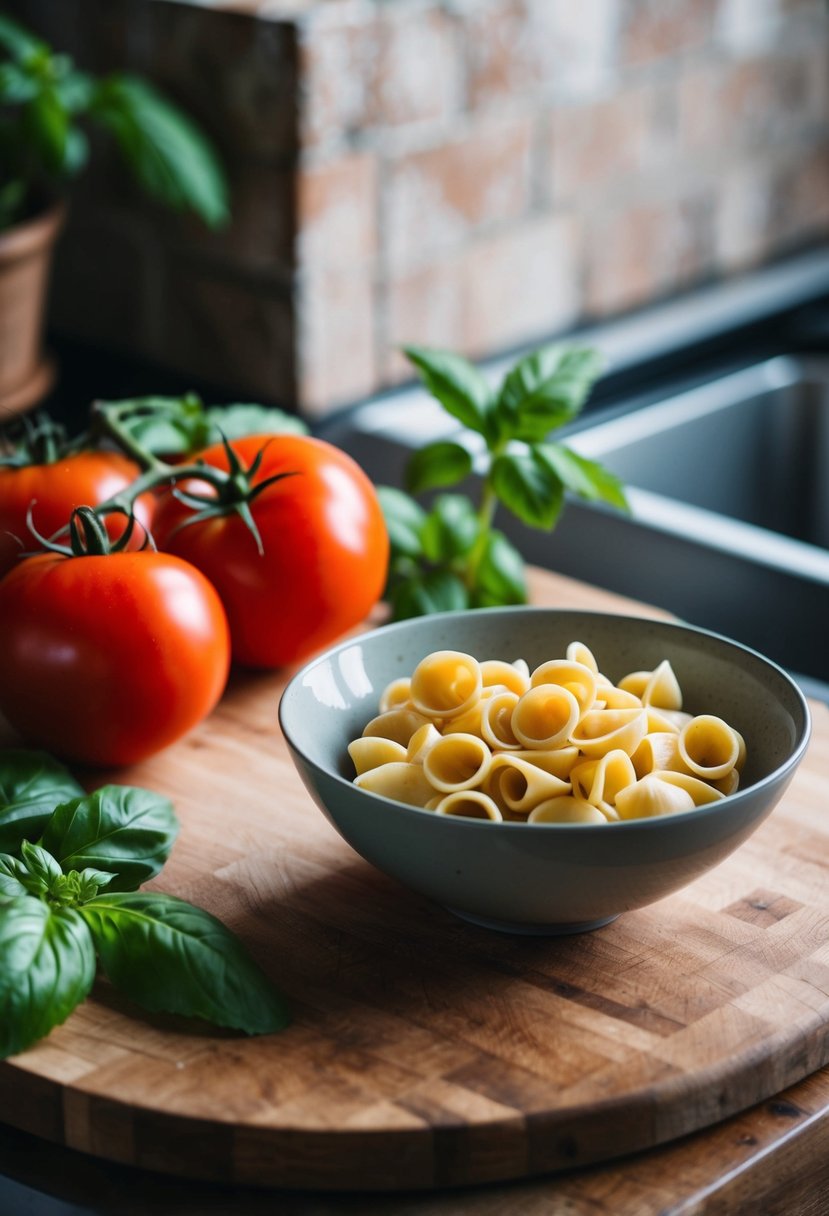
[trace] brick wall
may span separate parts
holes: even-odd
[[[204,234],[196,224],[169,220],[116,184],[105,158],[83,184],[62,250],[53,306],[57,324],[205,376],[240,393],[292,404],[316,416],[407,376],[398,348],[404,342],[438,343],[478,357],[548,336],[581,321],[617,313],[826,239],[829,229],[829,16],[823,0],[304,0],[243,0],[202,5],[161,0],[20,0],[13,8],[94,68],[128,65],[153,77],[208,125],[228,160],[234,189],[234,223],[222,234]]]

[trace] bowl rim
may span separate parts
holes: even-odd
[[[489,608],[446,611],[380,625],[352,635],[321,651],[303,664],[290,679],[278,702],[278,723],[289,748],[301,757],[303,762],[345,788],[397,812],[466,825],[463,830],[506,831],[545,833],[551,829],[568,834],[605,832],[608,825],[595,823],[533,823],[513,821],[494,822],[463,817],[438,817],[434,812],[355,787],[353,782],[311,758],[286,725],[286,702],[310,671],[345,650],[382,633],[406,632],[417,623],[462,621],[473,611],[476,617],[521,616],[529,615],[562,617],[575,614],[583,618],[611,619],[704,637],[743,653],[780,676],[794,694],[803,715],[802,732],[790,756],[765,777],[717,801],[684,812],[612,822],[615,831],[664,831],[679,823],[711,818],[739,805],[765,787],[777,783],[794,773],[808,748],[812,731],[812,717],[807,698],[793,677],[781,666],[760,652],[726,635],[680,620],[588,609],[547,607],[542,605],[508,605]]]

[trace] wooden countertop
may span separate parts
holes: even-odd
[[[160,1177],[55,1147],[26,1134],[26,1128],[44,1134],[43,1115],[55,1096],[35,1091],[28,1115],[12,1107],[16,1090],[13,1065],[0,1072],[0,1117],[24,1130],[10,1131],[0,1146],[0,1168],[10,1177],[79,1204],[94,1191],[113,1200],[112,1212],[236,1213],[253,1216],[277,1209],[288,1216],[317,1216],[321,1213],[356,1212],[379,1216],[466,1213],[482,1216],[504,1212],[569,1213],[734,1212],[823,1212],[829,1203],[829,1069],[822,1069],[780,1095],[707,1130],[620,1161],[526,1182],[500,1183],[482,1188],[403,1195],[329,1195],[258,1191]],[[249,726],[243,711],[249,700],[275,702],[284,681],[276,676],[236,677],[217,713],[188,739],[131,772],[112,775],[114,779],[144,784],[183,799],[182,758],[208,748],[217,731]],[[536,571],[533,577],[533,601],[561,606],[665,615],[563,578]],[[92,1035],[77,1021],[73,1037],[73,1019],[23,1064],[45,1081],[70,1068],[70,1057],[79,1053],[97,1050]],[[821,803],[829,778],[829,709],[816,704],[813,744],[798,778]],[[171,881],[161,885],[206,904],[186,888],[206,891],[185,844],[169,864]],[[55,1140],[65,1134],[75,1146],[96,1148],[92,1131],[86,1140],[69,1116],[78,1113],[76,1096],[62,1112],[54,1111]],[[813,951],[810,984],[815,985],[814,965],[823,966],[823,992],[829,992],[829,956],[823,946],[823,965]],[[50,1178],[62,1177],[59,1185],[43,1177],[46,1162]],[[221,852],[219,836],[209,846]],[[815,844],[826,844],[826,836],[815,836]],[[797,1075],[808,1070],[804,1060]]]

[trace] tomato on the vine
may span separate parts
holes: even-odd
[[[248,666],[270,668],[296,663],[331,642],[364,619],[383,593],[388,565],[389,541],[381,509],[373,484],[351,457],[325,441],[300,435],[251,436],[229,443],[244,469],[250,469],[250,492],[243,512],[226,506],[221,513],[201,515],[170,493],[159,502],[152,531],[160,548],[183,557],[201,570],[217,588],[228,615],[234,659]],[[218,443],[193,458],[233,473],[226,448]],[[176,493],[210,496],[216,492],[195,479],[180,483]],[[248,510],[261,540],[261,549],[244,515]]]
[[[197,724],[215,706],[225,687],[231,655],[227,619],[216,591],[201,573],[172,555],[145,551],[76,556],[43,553],[19,563],[0,583],[0,636],[3,640],[3,661],[0,665],[0,709],[25,741],[70,760],[99,765],[120,765],[136,762],[167,746]]]
[[[85,450],[67,455],[52,462],[0,467],[0,578],[13,567],[21,554],[37,551],[42,548],[28,527],[27,514],[31,506],[33,524],[41,536],[49,538],[68,523],[73,509],[82,505],[97,506],[127,487],[139,474],[138,466],[121,453],[101,450]],[[151,523],[154,501],[152,495],[144,495],[135,503],[135,516],[142,527],[135,530],[136,546],[143,540],[144,531]],[[115,540],[123,533],[126,521],[122,514],[113,514],[107,518],[106,526],[111,539]]]

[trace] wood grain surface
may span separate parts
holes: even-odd
[[[524,939],[473,928],[371,869],[342,842],[303,792],[278,733],[276,712],[282,677],[238,675],[215,714],[181,743],[140,766],[95,777],[149,786],[173,797],[183,831],[156,886],[210,909],[234,929],[292,1000],[295,1023],[281,1035],[252,1040],[176,1019],[143,1015],[100,981],[86,1004],[36,1048],[0,1066],[0,1119],[20,1129],[110,1160],[202,1179],[299,1188],[422,1188],[522,1177],[618,1157],[688,1134],[777,1094],[829,1061],[829,826],[824,809],[829,770],[829,711],[815,705],[813,739],[806,759],[778,810],[737,853],[690,888],[588,935],[565,939]],[[554,576],[537,576],[534,599],[561,606],[629,610],[630,604]]]

